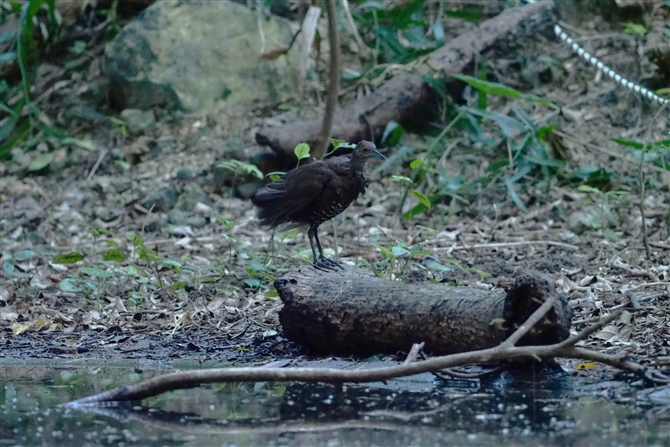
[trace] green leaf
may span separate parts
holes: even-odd
[[[457,74],[452,74],[451,76],[470,85],[476,89],[489,94],[493,94],[506,97],[527,100],[540,103],[548,107],[555,107],[552,103],[544,99],[532,95],[520,93],[518,90],[499,83],[487,81],[467,75]]]
[[[404,213],[403,214],[403,218],[408,220],[425,211],[429,208],[424,205],[424,204],[420,203],[408,211]]]
[[[218,223],[228,228],[233,228],[234,226],[234,221],[224,219],[223,217],[219,216],[217,216],[217,223]]]
[[[328,138],[328,140],[332,145],[335,149],[336,149],[342,146],[347,147],[354,147],[356,146],[344,140],[341,140],[333,138]]]
[[[404,176],[392,175],[391,178],[393,181],[401,183],[404,182],[406,182],[410,184],[413,183],[411,179],[407,177]]]
[[[473,11],[463,10],[443,10],[444,14],[448,17],[457,18],[465,20],[474,22],[482,20],[484,17],[482,12],[471,10]]]
[[[505,181],[508,192],[512,200],[524,213],[528,213],[528,209],[518,195],[514,187],[514,184],[510,178],[507,178]]]
[[[130,169],[131,165],[127,162],[125,160],[117,159],[115,160],[114,161],[114,165],[118,170],[122,171],[126,171]]]
[[[83,54],[86,50],[87,46],[87,42],[80,40],[76,40],[73,45],[70,49],[71,52],[77,55],[79,55]]]
[[[159,258],[154,250],[145,248],[140,248],[138,249],[139,259],[140,259],[148,263],[155,262],[159,260]]]
[[[6,261],[4,262],[3,263],[3,271],[6,277],[9,278],[13,275],[14,269],[14,263],[10,261]]]
[[[294,149],[294,153],[298,159],[299,160],[310,157],[310,148],[308,144],[304,143],[299,143]]]
[[[6,52],[4,53],[0,53],[0,64],[11,61],[17,59],[17,53],[15,52]]]
[[[126,259],[125,253],[120,249],[116,248],[114,249],[110,249],[105,252],[103,256],[103,260],[105,261],[118,262],[124,262]]]
[[[503,84],[483,80],[469,75],[453,74],[452,76],[457,79],[470,85],[476,89],[487,93],[499,95],[507,97],[521,99],[522,95],[519,91],[511,87],[509,87]]]
[[[526,126],[520,121],[509,116],[503,115],[497,112],[491,112],[468,107],[464,107],[467,111],[474,115],[480,116],[492,120],[498,125],[505,135],[512,138],[518,136],[526,131]]]
[[[100,278],[109,278],[114,276],[114,274],[105,270],[99,269],[100,268],[88,267],[82,267],[79,271],[90,276]]]
[[[170,289],[174,291],[178,290],[182,290],[186,288],[188,285],[189,284],[185,281],[178,281],[171,286]]]
[[[604,230],[603,228],[603,234],[610,240],[615,242],[619,240],[619,238],[615,231],[609,228],[605,228]]]
[[[439,234],[440,232],[439,230],[433,229],[425,226],[419,225],[417,225],[417,228],[419,228],[430,233],[435,234]]]
[[[249,278],[244,280],[245,284],[251,288],[258,288],[260,285],[260,280],[253,278]]]
[[[287,175],[286,174],[286,172],[280,171],[274,171],[265,175],[265,176],[270,178],[273,181],[275,181],[283,176]]]
[[[162,264],[170,268],[175,272],[178,273],[183,268],[182,264],[174,260],[167,258],[165,258],[161,260]]]
[[[135,248],[140,247],[144,245],[144,240],[140,237],[134,234],[130,233],[128,233],[127,235],[126,233],[126,238],[132,241],[133,245]]]
[[[60,254],[55,256],[52,261],[53,264],[73,264],[82,260],[87,256],[80,253],[72,252],[65,254]]]
[[[14,260],[19,261],[19,262],[28,260],[35,256],[36,253],[32,250],[26,249],[27,250],[22,250],[15,253],[12,257]]]
[[[536,137],[543,139],[548,135],[551,134],[551,133],[556,126],[557,125],[553,124],[551,125],[542,127],[538,129],[535,133]]]
[[[644,25],[638,24],[631,22],[625,22],[621,24],[624,26],[624,32],[627,34],[640,36],[644,36],[645,35],[647,31]]]
[[[272,289],[265,292],[264,296],[267,297],[279,297],[279,294],[277,290],[276,289]]]
[[[282,240],[283,239],[290,239],[294,238],[300,234],[300,229],[298,228],[297,228],[281,233]]]
[[[449,271],[453,271],[453,269],[436,262],[433,262],[429,264],[428,263],[427,267],[432,269],[445,272]]]
[[[4,33],[0,34],[0,43],[2,43],[16,39],[17,35],[17,31],[9,31]]]
[[[391,259],[395,257],[392,251],[389,249],[385,247],[377,245],[375,245],[376,248],[380,250],[383,259]]]
[[[397,122],[392,120],[388,122],[383,134],[381,141],[387,145],[394,146],[398,144],[405,132],[404,128]]]
[[[95,229],[91,229],[91,235],[95,238],[97,238],[103,235],[108,235],[106,236],[114,237],[115,235],[112,231],[102,228],[99,228]]]
[[[482,277],[489,277],[493,276],[489,273],[475,268],[467,268],[463,270],[467,272],[473,272],[481,276]]]
[[[45,153],[41,154],[36,158],[32,161],[28,167],[28,171],[32,172],[41,170],[47,167],[53,160],[53,154],[49,152],[50,153]]]
[[[59,283],[59,289],[64,292],[75,293],[75,292],[79,292],[83,289],[77,284],[77,280],[72,278],[66,278]]]
[[[423,160],[418,159],[414,159],[410,164],[410,168],[413,170],[423,165]]]
[[[68,137],[61,140],[61,144],[66,145],[73,145],[89,151],[94,151],[95,147],[94,143],[90,140],[85,140],[74,138]]]
[[[252,175],[260,179],[263,179],[263,175],[259,169],[254,164],[248,163],[243,162],[239,160],[228,160],[217,163],[216,167],[223,169],[229,170],[236,174],[240,172],[247,175]]]
[[[421,204],[422,204],[427,208],[431,208],[432,204],[430,200],[427,196],[420,192],[415,190],[409,190],[408,193],[417,198]]]
[[[394,257],[398,257],[406,254],[410,254],[410,251],[406,248],[402,246],[398,245],[392,247],[391,252],[393,253]]]
[[[254,259],[253,258],[251,267],[254,271],[258,272],[262,272],[267,270],[264,264],[257,260],[258,259]]]

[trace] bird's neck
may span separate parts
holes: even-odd
[[[362,157],[360,157],[355,154],[353,154],[351,160],[351,169],[353,173],[360,174],[365,173],[366,167],[366,159]]]

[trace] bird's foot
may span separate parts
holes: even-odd
[[[339,269],[344,271],[343,263],[339,261],[325,257],[326,256],[322,256],[312,264],[318,269],[334,271]]]

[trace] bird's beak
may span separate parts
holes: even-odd
[[[387,160],[386,157],[377,150],[375,149],[371,154],[371,156],[377,158],[381,159],[385,161]]]

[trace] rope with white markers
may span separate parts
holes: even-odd
[[[610,78],[622,86],[642,95],[651,100],[657,102],[662,105],[670,101],[657,95],[653,92],[645,88],[630,81],[618,74],[586,51],[569,37],[557,23],[554,28],[555,33],[558,38],[571,47],[574,52],[581,58],[594,66]]]

